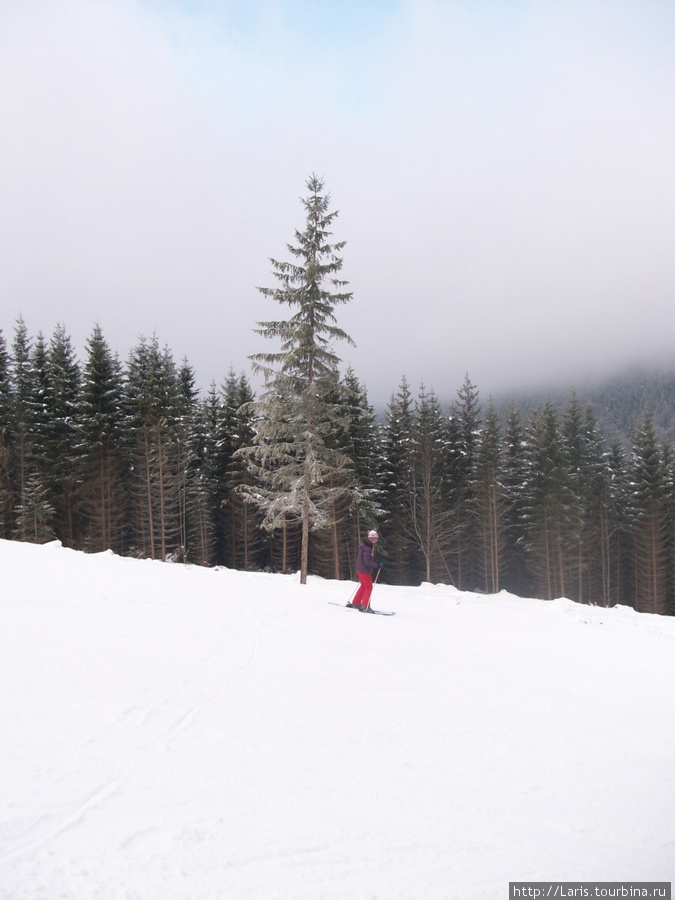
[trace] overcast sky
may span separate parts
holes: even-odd
[[[444,399],[453,397],[467,371],[484,396],[524,387],[573,383],[636,362],[675,362],[675,4],[670,0],[268,0],[0,0],[0,325],[9,344],[20,313],[33,336],[63,322],[81,354],[95,322],[124,359],[141,334],[153,334],[194,366],[201,388],[222,380],[230,368],[248,370],[248,355],[270,348],[252,332],[257,321],[288,315],[255,288],[275,285],[268,258],[288,259],[286,244],[304,224],[305,181],[313,171],[324,178],[336,210],[334,239],[345,240],[343,273],[355,298],[338,312],[339,322],[359,346],[335,348],[367,386],[371,401],[383,406],[405,373],[415,391],[422,381]]]

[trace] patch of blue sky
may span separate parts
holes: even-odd
[[[328,104],[336,106],[342,113],[360,115],[375,99],[371,94],[372,72],[401,4],[400,0],[263,0],[256,2],[237,0],[142,0],[144,6],[161,24],[167,34],[181,66],[206,94],[220,102],[249,109],[268,104],[275,90],[312,85],[312,91],[321,90]]]
[[[142,0],[143,5],[160,15],[182,16],[187,20],[207,22],[217,32],[227,31],[231,35],[246,39],[255,39],[265,19],[277,21],[298,34],[303,34],[324,45],[337,45],[361,40],[365,34],[372,34],[385,26],[400,5],[400,0],[167,0]]]

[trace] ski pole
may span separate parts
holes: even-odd
[[[377,572],[376,576],[373,582],[373,585],[375,585],[379,579],[379,575],[381,571],[381,566],[379,566]],[[369,598],[367,608],[368,609],[372,608],[371,607],[370,596]],[[371,595],[372,597],[372,592]]]

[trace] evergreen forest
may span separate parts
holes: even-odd
[[[356,375],[349,370],[332,384],[330,444],[339,461],[327,474],[323,508],[309,534],[308,571],[329,578],[353,578],[357,543],[370,526],[379,528],[383,580],[395,584],[438,582],[490,593],[505,589],[524,596],[558,597],[605,605],[628,604],[641,611],[670,614],[675,611],[675,460],[671,444],[658,438],[650,416],[646,414],[628,453],[619,440],[608,445],[592,411],[571,394],[561,412],[548,400],[524,419],[515,406],[500,421],[491,403],[482,410],[477,390],[467,377],[449,411],[444,414],[434,392],[422,387],[415,397],[404,378],[379,422]],[[58,539],[67,547],[207,565],[286,572],[300,569],[302,522],[292,505],[281,505],[269,522],[255,496],[273,491],[263,471],[249,464],[247,448],[254,447],[258,411],[247,375],[230,372],[222,386],[200,396],[189,363],[178,365],[156,337],[140,340],[123,366],[96,326],[80,364],[65,328],[58,327],[49,341],[29,338],[24,321],[18,320],[11,347],[0,332],[0,537],[40,543]]]
[[[357,545],[370,527],[378,528],[383,580],[391,584],[448,583],[461,590],[494,593],[504,589],[522,596],[559,597],[601,605],[627,604],[645,613],[675,613],[675,457],[671,444],[645,412],[628,445],[618,438],[607,439],[592,407],[570,394],[561,408],[549,399],[532,408],[481,406],[478,389],[466,377],[449,409],[443,410],[435,392],[423,386],[414,394],[405,377],[394,391],[380,421],[354,371],[341,372],[334,344],[351,339],[337,326],[335,307],[352,299],[339,275],[343,243],[329,241],[334,217],[320,179],[309,178],[305,227],[288,246],[292,261],[272,261],[276,287],[259,289],[294,312],[289,319],[259,323],[259,335],[275,340],[277,349],[251,357],[254,370],[265,378],[257,397],[246,374],[229,373],[222,384],[200,393],[188,360],[178,364],[156,336],[140,339],[123,364],[96,325],[79,360],[65,327],[31,338],[21,317],[9,342],[0,331],[0,538],[42,543],[57,539],[69,548],[209,566],[310,574],[339,579],[354,578]]]

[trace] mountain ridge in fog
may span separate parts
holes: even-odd
[[[548,400],[562,412],[572,396],[576,396],[581,407],[591,406],[608,441],[618,440],[625,446],[631,446],[635,432],[642,424],[647,413],[651,415],[657,434],[662,438],[675,442],[675,367],[652,367],[633,365],[612,376],[554,387],[526,389],[492,396],[495,407],[502,421],[511,406],[521,411],[524,423],[533,409],[542,405]],[[487,398],[481,397],[483,408],[487,402]]]

